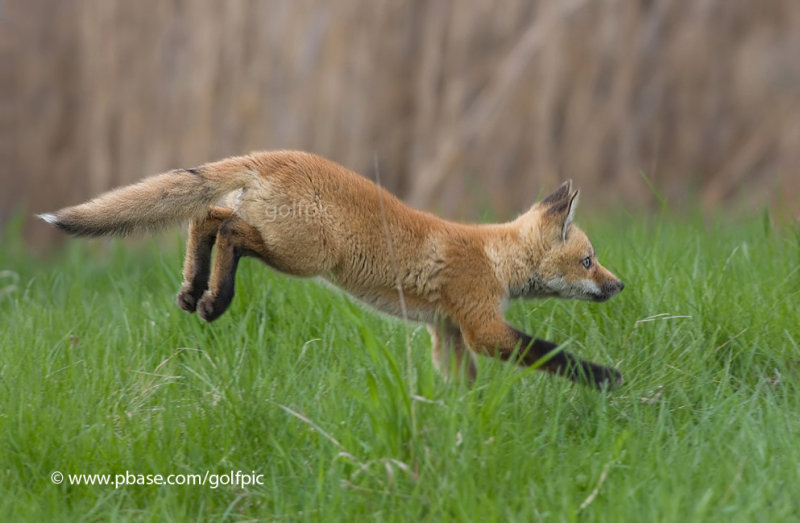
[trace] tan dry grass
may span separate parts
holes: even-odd
[[[147,174],[253,150],[290,147],[315,151],[370,175],[377,154],[384,185],[413,203],[462,218],[472,218],[488,203],[506,217],[523,210],[539,190],[570,176],[593,196],[584,202],[635,205],[654,201],[639,173],[645,172],[674,204],[679,205],[693,192],[708,210],[722,204],[788,202],[797,208],[800,180],[800,3],[792,0],[704,0],[681,2],[662,0],[423,1],[272,1],[84,0],[80,1],[10,0],[0,6],[0,50],[2,57],[0,159],[5,168],[1,174],[0,215],[25,201],[32,212],[53,209]]]

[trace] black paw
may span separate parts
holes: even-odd
[[[223,314],[230,305],[232,296],[228,297],[224,295],[217,296],[209,290],[206,290],[201,298],[197,303],[196,311],[201,318],[207,322],[213,321]]]
[[[201,293],[194,292],[193,290],[182,290],[177,294],[177,303],[180,308],[185,311],[191,313],[195,312],[197,306],[197,302]]]
[[[591,363],[587,373],[591,383],[591,385],[599,389],[613,389],[621,385],[624,381],[621,373],[614,368],[602,366]]]
[[[209,291],[205,291],[201,299],[197,303],[196,311],[201,318],[207,322],[213,321],[219,317],[223,311],[219,310],[219,308],[215,306],[217,301],[215,296]]]
[[[196,310],[198,301],[200,300],[207,288],[206,284],[195,280],[190,282],[184,281],[177,296],[177,303],[180,308],[187,312],[192,313]]]

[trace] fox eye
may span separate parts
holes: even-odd
[[[591,257],[588,257],[587,255],[587,257],[581,260],[581,264],[585,267],[584,268],[588,270],[592,266],[592,262]]]

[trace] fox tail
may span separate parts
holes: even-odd
[[[199,167],[190,169],[179,169],[146,178],[140,182],[109,191],[85,203],[62,209],[53,213],[39,214],[41,219],[70,234],[81,236],[127,235],[136,232],[150,232],[184,220],[203,216],[211,205],[228,193],[248,186],[259,174],[259,161],[252,154],[205,164]]]

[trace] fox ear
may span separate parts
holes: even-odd
[[[569,226],[573,221],[575,212],[579,198],[579,190],[569,193],[556,202],[550,203],[545,215],[550,223],[557,227],[562,241],[566,240],[566,236]]]
[[[548,196],[541,201],[540,203],[547,206],[558,203],[567,198],[570,194],[572,186],[572,181],[571,179],[564,182],[561,186]]]

